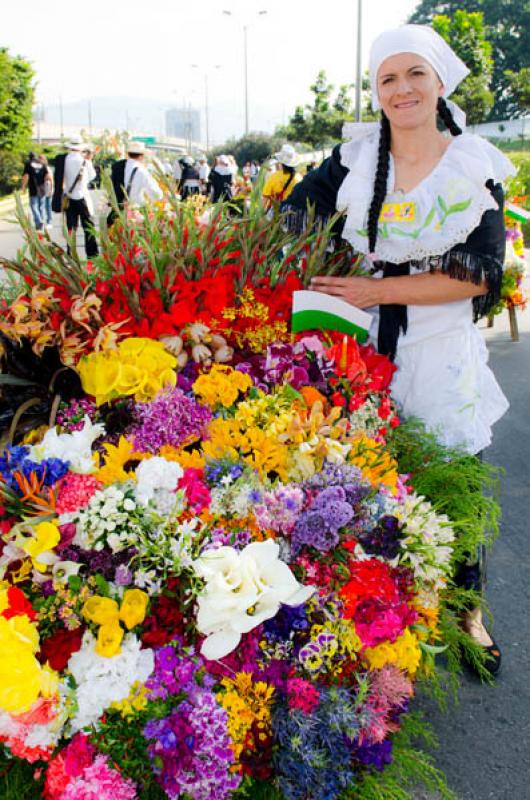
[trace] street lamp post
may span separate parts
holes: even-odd
[[[244,50],[244,83],[245,105],[245,134],[248,135],[249,131],[249,109],[248,86],[248,24],[244,23],[243,28]],[[233,12],[229,10],[223,10],[222,14],[229,16],[234,16]],[[258,11],[258,16],[262,16],[267,14],[267,9]]]
[[[209,94],[208,75],[208,71],[205,67],[204,72],[204,97],[205,123],[206,145],[206,150],[209,151]],[[190,66],[196,69],[200,69],[201,65],[195,63]],[[211,69],[220,69],[221,65],[216,63]]]
[[[357,0],[357,28],[356,71],[355,111],[355,118],[357,122],[361,122],[361,100],[362,78],[362,60],[361,56],[362,30],[362,0]]]

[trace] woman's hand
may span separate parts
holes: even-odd
[[[331,295],[336,296],[345,301],[359,308],[367,308],[381,303],[381,294],[380,289],[383,282],[382,280],[366,277],[347,277],[343,278],[337,277],[317,276],[311,280],[310,286],[311,290],[322,292]]]

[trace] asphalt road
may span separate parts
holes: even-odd
[[[470,674],[463,675],[459,704],[444,715],[432,703],[421,699],[419,704],[431,721],[439,738],[440,748],[435,754],[436,763],[445,772],[450,786],[461,800],[530,800],[530,782],[528,772],[530,744],[530,548],[528,519],[530,507],[530,310],[518,314],[520,342],[513,342],[510,337],[507,312],[496,318],[494,329],[483,329],[490,353],[490,363],[510,403],[510,410],[495,426],[493,443],[485,454],[486,460],[504,468],[501,499],[503,514],[501,535],[488,558],[488,600],[494,616],[494,635],[503,652],[503,666],[495,687],[484,686]]]
[[[445,772],[450,786],[461,800],[530,800],[530,782],[528,771],[530,740],[530,543],[529,535],[530,489],[530,310],[519,314],[520,342],[513,342],[510,337],[507,312],[496,318],[494,329],[487,329],[481,324],[490,352],[490,363],[511,405],[509,411],[495,426],[493,445],[486,451],[486,460],[505,468],[501,498],[503,510],[502,532],[490,555],[488,563],[488,599],[495,618],[494,634],[503,651],[503,667],[495,687],[484,686],[470,674],[463,675],[459,705],[442,714],[434,704],[424,699],[418,703],[432,723],[440,741],[440,747],[435,754],[436,763]],[[4,220],[0,220],[0,255],[14,257],[22,242],[18,229]],[[61,240],[61,219],[55,214],[53,237]],[[433,800],[422,793],[418,793],[418,800]]]

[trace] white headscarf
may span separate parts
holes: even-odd
[[[467,67],[442,37],[430,27],[421,25],[408,24],[397,28],[385,31],[376,38],[372,44],[369,61],[369,69],[372,94],[372,108],[377,111],[380,107],[377,89],[377,73],[382,63],[389,57],[402,53],[414,53],[428,61],[438,75],[443,85],[443,97],[448,98],[470,71]],[[448,103],[456,123],[463,129],[465,128],[465,114],[453,101]]]

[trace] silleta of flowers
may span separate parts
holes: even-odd
[[[2,552],[0,556],[0,738],[9,757],[35,765],[36,792],[47,800],[177,798],[225,800],[267,785],[274,798],[329,800],[347,792],[361,798],[366,781],[392,762],[394,736],[407,720],[416,677],[433,675],[433,653],[440,647],[439,610],[450,572],[454,535],[451,521],[415,492],[387,446],[387,437],[400,422],[388,390],[394,367],[369,346],[315,332],[293,337],[289,332],[290,296],[303,281],[321,244],[316,238],[302,242],[267,238],[267,223],[188,218],[170,207],[135,222],[125,218],[107,240],[103,255],[84,275],[73,260],[61,272],[56,249],[37,238],[16,268],[29,286],[13,302],[5,303],[1,325],[4,354],[11,366],[28,360],[42,380],[37,411],[58,412],[51,426],[28,421],[24,435],[5,447],[0,458]],[[57,354],[65,390],[58,410],[49,393],[51,353]]]

